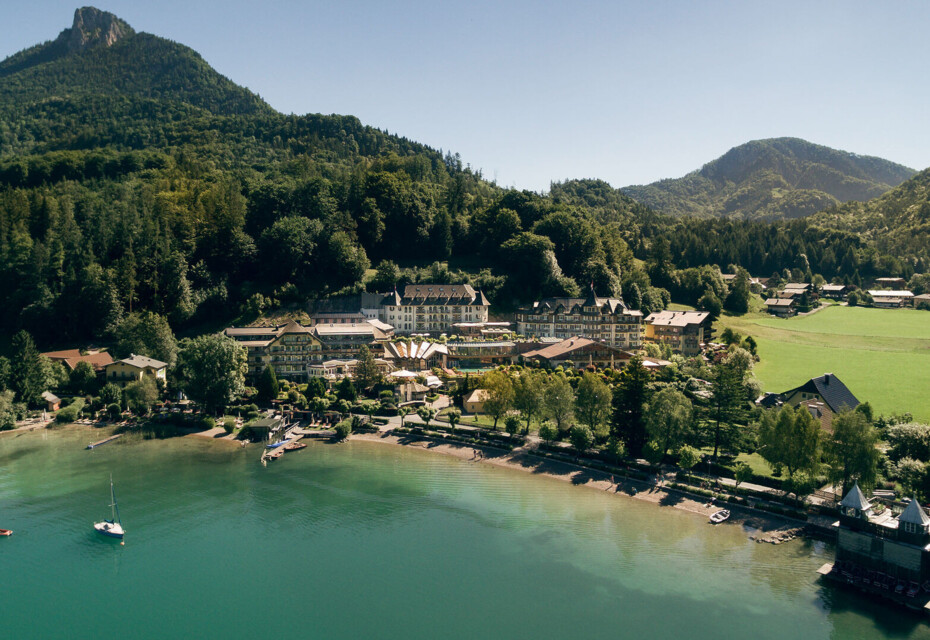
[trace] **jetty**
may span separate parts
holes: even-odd
[[[124,434],[115,434],[101,440],[91,443],[86,446],[86,449],[91,450],[113,441],[121,437]]]
[[[286,431],[282,440],[272,445],[266,445],[263,451],[261,458],[262,464],[266,464],[270,460],[275,460],[284,455],[285,451],[298,449],[307,446],[297,447],[294,446],[304,437],[304,433],[296,427],[293,427]]]

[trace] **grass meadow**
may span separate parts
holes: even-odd
[[[802,384],[806,380],[829,372],[837,375],[861,401],[869,401],[878,414],[911,412],[917,420],[930,422],[930,312],[904,309],[878,309],[833,305],[809,316],[781,319],[755,312],[742,317],[722,317],[717,327],[718,333],[728,326],[744,335],[751,335],[756,339],[761,360],[756,367],[756,375],[766,391],[781,392]]]

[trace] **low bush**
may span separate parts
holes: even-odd
[[[336,424],[335,429],[335,440],[345,440],[352,431],[352,419],[347,419],[343,420]]]
[[[74,398],[68,406],[58,411],[55,418],[56,422],[63,424],[73,422],[77,420],[85,404],[83,398]]]

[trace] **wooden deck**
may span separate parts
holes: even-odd
[[[120,438],[124,434],[115,434],[103,439],[87,445],[86,449],[91,450]]]

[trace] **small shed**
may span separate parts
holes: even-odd
[[[49,391],[46,391],[41,394],[42,399],[47,403],[46,411],[58,411],[60,408],[61,399],[56,396]]]
[[[485,389],[475,389],[464,399],[463,404],[464,410],[468,413],[476,414],[484,412],[484,404],[488,397],[488,391]]]

